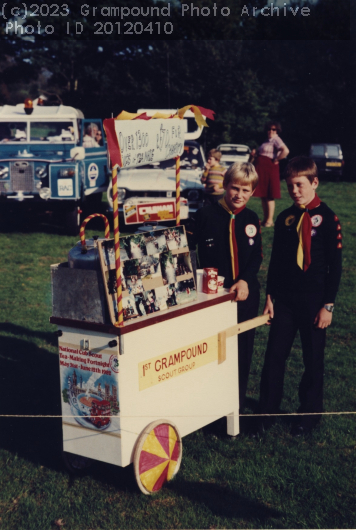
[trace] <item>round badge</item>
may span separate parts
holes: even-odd
[[[287,226],[291,226],[293,224],[295,220],[295,216],[293,215],[291,215],[287,217],[285,221],[285,225]]]
[[[112,371],[116,373],[119,373],[119,361],[117,356],[115,355],[111,355],[110,357],[109,364]]]
[[[255,236],[257,233],[257,229],[255,225],[251,224],[250,224],[245,227],[245,232],[247,236],[251,238]]]
[[[317,233],[317,231],[313,228],[311,231],[311,236],[315,236]]]
[[[320,215],[313,215],[315,216],[311,217],[312,226],[315,227],[316,227],[320,226],[323,220],[322,216]]]
[[[254,239],[250,238],[249,240],[249,244],[251,247],[254,243]]]

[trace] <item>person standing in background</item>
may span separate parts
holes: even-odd
[[[205,170],[201,179],[201,182],[205,185],[204,196],[204,205],[214,204],[220,200],[224,195],[223,180],[227,169],[220,165],[220,161],[222,153],[216,149],[211,149],[208,154],[208,159],[205,165]]]
[[[281,129],[280,123],[275,121],[271,121],[266,124],[266,129],[268,140],[261,145],[258,149],[252,151],[251,156],[256,158],[254,163],[259,178],[259,182],[254,194],[255,197],[260,197],[262,202],[263,216],[262,227],[273,227],[274,223],[275,199],[281,198],[280,191],[280,182],[279,161],[287,157],[290,151],[279,136]]]

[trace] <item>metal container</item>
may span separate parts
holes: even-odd
[[[68,256],[68,260],[69,268],[76,269],[96,270],[100,270],[100,264],[97,245],[97,241],[104,241],[104,238],[98,238],[98,236],[95,236],[91,239],[87,239],[85,247],[86,251],[83,252],[83,246],[80,241],[69,251]]]

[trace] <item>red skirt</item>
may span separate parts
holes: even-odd
[[[254,193],[254,197],[266,198],[271,200],[274,199],[281,199],[280,186],[280,179],[279,164],[274,164],[272,160],[268,157],[264,156],[258,156],[255,162],[255,168],[259,178],[259,181]]]

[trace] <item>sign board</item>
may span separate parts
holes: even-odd
[[[176,203],[175,198],[160,198],[156,199],[152,198],[147,199],[137,198],[130,198],[124,202],[123,209],[125,221],[125,225],[134,224],[141,224],[145,222],[155,222],[172,220],[176,219]],[[187,219],[189,213],[188,204],[186,199],[181,199],[181,219]]]
[[[104,120],[104,125],[107,136],[109,152],[112,160],[113,166],[118,165],[122,168],[137,167],[154,162],[172,159],[182,154],[184,149],[184,141],[187,128],[186,120],[175,118],[170,119],[130,120],[122,120],[108,119]]]

